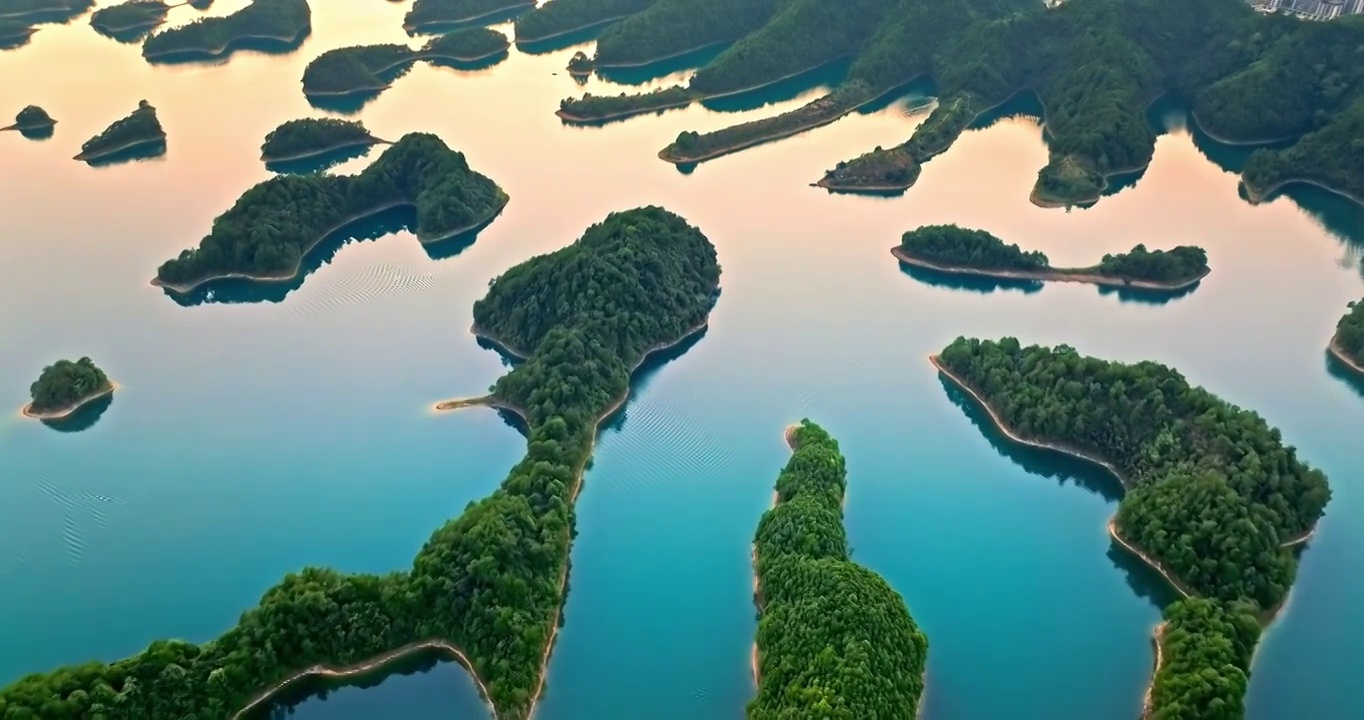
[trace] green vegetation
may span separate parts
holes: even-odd
[[[1364,197],[1364,154],[1364,99],[1360,99],[1338,116],[1325,121],[1320,128],[1309,133],[1292,146],[1281,150],[1261,149],[1252,154],[1242,171],[1242,180],[1252,200],[1259,201],[1281,187],[1294,182],[1305,182],[1320,185],[1354,198],[1357,202]]]
[[[426,44],[418,55],[426,59],[443,58],[468,62],[490,57],[506,51],[510,44],[505,35],[490,29],[481,27],[472,27],[458,30],[436,37]]]
[[[379,143],[359,121],[347,121],[331,118],[306,118],[287,121],[268,133],[262,146],[262,160],[272,162],[316,155],[351,146]]]
[[[657,0],[556,0],[544,4],[518,17],[515,23],[515,35],[518,43],[537,42],[644,11]]]
[[[217,57],[228,54],[237,43],[249,40],[266,40],[291,44],[302,40],[311,30],[311,12],[307,0],[253,0],[251,4],[233,14],[221,17],[200,18],[189,24],[159,32],[149,37],[143,45],[143,56],[148,59],[186,55]]]
[[[0,43],[20,43],[24,41],[37,30],[27,23],[19,20],[0,19]]]
[[[747,707],[750,720],[777,720],[787,718],[915,718],[924,686],[928,642],[909,614],[902,597],[877,574],[851,561],[843,523],[842,504],[846,486],[846,464],[836,441],[819,426],[805,419],[789,433],[794,453],[776,481],[777,504],[762,516],[753,545],[762,615],[757,632],[759,679],[758,695]]]
[[[94,4],[94,0],[0,0],[0,19],[15,19],[32,17],[30,22],[64,22],[89,10]]]
[[[654,90],[648,93],[636,95],[599,96],[588,93],[581,98],[561,100],[558,114],[563,119],[584,122],[595,122],[653,112],[689,105],[696,98],[683,86],[672,86]]]
[[[584,77],[590,75],[596,66],[595,62],[585,53],[581,51],[577,51],[570,59],[567,68],[568,72],[575,76]]]
[[[418,60],[447,60],[470,62],[495,56],[506,51],[509,45],[505,35],[486,28],[474,27],[459,30],[433,38],[420,49],[414,50],[403,45],[390,44],[344,47],[324,52],[305,67],[302,82],[305,95],[315,97],[377,92],[389,87],[390,82],[405,73]]]
[[[951,145],[979,114],[979,106],[971,95],[965,94],[941,101],[906,143],[889,149],[877,148],[850,161],[841,162],[818,183],[822,187],[843,191],[904,189],[912,185],[921,174],[921,165]]]
[[[763,142],[788,136],[833,122],[873,99],[873,92],[863,83],[850,83],[801,107],[776,116],[744,123],[704,134],[688,131],[681,132],[677,139],[659,154],[662,159],[676,163],[692,163],[716,157]]]
[[[597,40],[595,61],[602,67],[642,65],[711,45],[733,42],[763,26],[779,8],[788,4],[791,0],[658,0],[643,11],[607,28]]]
[[[1349,310],[1338,322],[1333,343],[1346,358],[1359,365],[1364,365],[1364,301],[1355,301],[1348,304]]]
[[[141,100],[137,109],[127,116],[115,122],[98,135],[85,142],[82,146],[82,152],[75,157],[79,160],[92,161],[132,148],[164,141],[166,134],[158,120],[155,108],[145,100]]]
[[[265,181],[246,191],[227,212],[215,219],[211,230],[198,247],[160,265],[156,281],[173,288],[191,287],[216,277],[235,275],[269,278],[291,276],[308,250],[334,230],[359,217],[396,205],[415,205],[420,236],[425,240],[445,237],[474,228],[496,216],[508,198],[494,182],[470,169],[461,153],[449,149],[436,135],[410,132],[361,173],[351,176],[278,176]]]
[[[940,265],[996,270],[1012,270],[1033,271],[1051,269],[1047,256],[1040,251],[1023,251],[1015,244],[1006,245],[1001,239],[985,231],[961,228],[955,225],[929,225],[904,233],[899,249],[909,256]]]
[[[1165,609],[1165,623],[1162,633],[1163,662],[1154,679],[1151,694],[1153,720],[1237,720],[1244,717],[1244,695],[1249,684],[1250,663],[1260,631],[1256,618],[1242,606],[1235,604],[1223,605],[1207,599],[1194,598],[1174,603]]]
[[[404,26],[410,30],[417,31],[426,29],[431,26],[457,24],[509,12],[519,8],[534,7],[534,0],[416,0],[404,18]]]
[[[524,720],[535,703],[544,657],[559,618],[565,590],[577,488],[594,443],[596,423],[627,395],[630,374],[651,349],[675,343],[706,321],[720,278],[713,248],[704,235],[677,216],[655,207],[613,214],[571,246],[508,270],[475,306],[474,318],[485,332],[529,350],[530,358],[497,381],[491,397],[517,407],[529,426],[527,454],[495,492],[437,530],[418,553],[409,572],[349,575],[313,567],[287,576],[221,637],[204,644],[160,640],[138,655],[111,663],[94,662],[25,677],[0,691],[0,717],[52,720],[159,720],[163,718],[229,718],[255,694],[314,664],[350,664],[423,639],[441,638],[461,648],[486,687],[499,719]]]
[[[129,0],[121,4],[100,8],[91,15],[90,24],[97,30],[106,34],[115,34],[138,30],[145,30],[155,27],[163,22],[171,6],[160,0]]]
[[[1115,255],[1106,253],[1094,270],[1098,274],[1136,280],[1159,282],[1177,282],[1200,276],[1208,272],[1206,251],[1197,246],[1180,246],[1167,251],[1162,250],[1148,251],[1143,244],[1138,244],[1131,251]]]
[[[33,130],[49,128],[57,122],[43,108],[33,105],[29,105],[20,110],[17,114],[13,125],[5,129],[26,130]]]
[[[78,361],[60,360],[44,369],[37,380],[30,386],[31,400],[28,410],[35,413],[47,413],[66,410],[95,396],[109,391],[112,386],[108,377],[93,362],[89,357],[82,357]],[[4,703],[0,703],[0,711],[5,709]]]

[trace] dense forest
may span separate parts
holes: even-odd
[[[48,412],[67,408],[91,396],[108,390],[111,386],[109,378],[93,362],[89,357],[82,357],[77,361],[61,360],[44,368],[38,379],[30,387],[31,399],[30,410],[37,412]],[[4,705],[0,702],[0,711],[4,711]]]
[[[692,93],[682,86],[670,86],[656,89],[647,93],[635,95],[628,95],[621,93],[615,96],[599,96],[586,93],[582,98],[561,100],[559,114],[566,119],[585,121],[595,121],[659,111],[663,109],[688,105],[695,99]]]
[[[171,6],[160,0],[129,0],[120,4],[100,8],[91,15],[90,24],[97,30],[106,34],[115,34],[140,29],[147,29],[157,26],[163,22]]]
[[[0,19],[22,19],[28,22],[52,22],[63,23],[87,11],[95,4],[94,0],[2,0],[0,4]]]
[[[52,720],[160,720],[164,718],[228,718],[253,695],[298,670],[320,663],[348,664],[421,639],[443,638],[462,648],[487,688],[498,718],[520,720],[528,716],[542,671],[541,661],[562,601],[573,527],[576,478],[591,454],[596,422],[627,392],[629,376],[649,348],[676,342],[705,320],[715,299],[719,274],[713,246],[699,231],[665,209],[645,208],[611,215],[570,247],[516,266],[493,283],[474,314],[484,331],[531,351],[531,357],[497,382],[494,395],[521,408],[530,426],[527,453],[497,490],[436,531],[416,556],[410,572],[348,575],[314,567],[287,576],[220,638],[202,645],[179,641],[158,641],[136,656],[108,664],[96,662],[30,675],[0,690],[0,717]]]
[[[416,0],[404,18],[404,24],[409,30],[418,31],[425,30],[431,26],[455,24],[514,10],[518,8],[534,6],[534,0]]]
[[[1293,447],[1282,444],[1280,434],[1255,413],[1230,405],[1203,389],[1190,386],[1178,372],[1155,362],[1124,364],[1082,356],[1071,347],[1023,347],[1012,337],[998,342],[959,338],[940,353],[941,365],[976,391],[1014,432],[1026,438],[1060,444],[1111,462],[1123,475],[1130,490],[1117,510],[1117,527],[1125,538],[1141,547],[1201,595],[1224,600],[1249,600],[1265,611],[1282,600],[1293,577],[1295,560],[1282,544],[1312,529],[1331,496],[1324,474],[1300,462]]]
[[[1208,272],[1206,250],[1195,246],[1179,246],[1167,251],[1163,250],[1148,251],[1144,244],[1138,244],[1130,252],[1117,254],[1105,254],[1094,270],[1099,274],[1127,279],[1160,282],[1174,282],[1192,279]]]
[[[37,29],[22,21],[0,18],[0,43],[4,49],[9,49],[12,45],[23,44]]]
[[[158,119],[155,108],[145,100],[141,100],[137,109],[127,116],[115,122],[99,134],[84,143],[78,159],[90,161],[137,145],[164,140],[166,135]]]
[[[940,265],[983,269],[1036,271],[1051,268],[1047,256],[1042,252],[1021,250],[1017,244],[1006,244],[999,238],[985,231],[968,229],[953,225],[929,225],[904,233],[899,248],[906,255]]]
[[[658,0],[643,11],[607,28],[597,40],[595,62],[600,67],[644,64],[715,44],[733,42],[763,26],[778,9],[787,6],[792,0]]]
[[[142,55],[149,59],[171,55],[190,54],[217,56],[226,53],[235,42],[251,38],[271,39],[286,42],[299,41],[311,31],[311,11],[307,0],[253,0],[244,8],[227,16],[202,18],[186,25],[173,28],[151,35],[143,45]]]
[[[868,87],[860,83],[851,83],[800,107],[773,117],[747,122],[704,134],[688,131],[681,132],[676,140],[660,153],[661,158],[674,163],[697,162],[719,156],[761,142],[787,136],[834,121],[874,98]]]
[[[1251,198],[1258,201],[1284,185],[1294,182],[1315,183],[1346,194],[1361,202],[1364,196],[1364,145],[1364,98],[1360,98],[1340,114],[1324,122],[1320,128],[1310,132],[1293,145],[1284,149],[1259,149],[1252,154],[1242,171],[1242,180]]]
[[[1354,301],[1349,304],[1349,310],[1338,322],[1335,336],[1333,341],[1341,353],[1358,364],[1364,365],[1364,301]]]
[[[343,147],[380,142],[358,121],[347,121],[334,118],[305,118],[285,122],[267,134],[261,148],[263,161],[274,161],[323,153]]]
[[[411,132],[387,150],[365,170],[354,176],[311,175],[274,177],[247,190],[228,211],[214,220],[211,232],[197,246],[160,265],[156,279],[169,286],[194,285],[212,277],[233,274],[270,277],[287,276],[295,272],[303,256],[314,244],[349,220],[386,207],[403,204],[416,206],[420,238],[437,238],[471,228],[494,217],[508,198],[494,182],[469,168],[463,155],[447,147],[436,135]]]
[[[556,0],[543,4],[517,18],[515,22],[515,36],[518,43],[536,42],[641,12],[659,0]]]
[[[761,517],[754,544],[761,614],[756,638],[759,668],[759,691],[746,710],[750,720],[783,720],[791,718],[872,718],[913,720],[923,692],[928,643],[910,615],[902,597],[877,574],[851,561],[841,509],[846,486],[846,464],[836,441],[818,425],[804,420],[789,431],[793,454],[776,481],[777,503]]]
[[[470,27],[434,37],[417,50],[398,44],[387,44],[345,47],[326,51],[308,63],[301,78],[305,96],[343,95],[381,91],[418,61],[444,59],[468,62],[491,57],[503,52],[510,46],[504,35],[488,28]]]
[[[16,115],[13,129],[25,130],[38,129],[50,127],[57,122],[42,108],[32,104],[21,109]]]
[[[1209,599],[1193,598],[1174,603],[1165,609],[1162,642],[1163,663],[1153,679],[1150,720],[1239,720],[1244,717],[1244,697],[1249,681],[1250,663],[1260,632],[1258,621],[1246,607],[1235,604],[1220,604]]]
[[[507,50],[510,44],[505,35],[485,27],[471,27],[457,30],[435,37],[418,52],[419,57],[428,59],[437,58],[444,58],[467,62],[494,56]]]

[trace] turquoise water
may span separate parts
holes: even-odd
[[[579,505],[569,600],[539,719],[739,717],[752,691],[749,658],[754,626],[748,544],[786,454],[781,428],[808,415],[839,437],[851,468],[847,521],[856,559],[888,577],[930,637],[928,720],[1133,718],[1153,664],[1149,635],[1165,591],[1111,546],[1103,528],[1117,501],[1100,473],[1005,446],[937,378],[924,358],[960,334],[1071,344],[1092,355],[1166,361],[1229,400],[1258,410],[1332,480],[1335,498],[1304,559],[1290,605],[1258,653],[1250,697],[1251,718],[1354,718],[1364,699],[1352,662],[1364,629],[1360,466],[1351,431],[1364,417],[1364,387],[1333,374],[1322,350],[1347,302],[1364,294],[1360,265],[1364,212],[1317,191],[1253,207],[1239,198],[1231,172],[1245,155],[1190,135],[1175,108],[1157,116],[1171,125],[1147,174],[1087,211],[1039,210],[1026,197],[1046,154],[1036,120],[1013,118],[968,133],[901,198],[837,197],[806,186],[839,160],[905,139],[924,114],[916,95],[797,137],[708,162],[686,175],[654,157],[680,130],[708,130],[790,109],[818,93],[827,73],[722,107],[696,107],[597,128],[564,127],[552,114],[560,98],[584,91],[562,69],[578,46],[524,54],[478,72],[420,65],[357,115],[380,137],[435,131],[512,195],[506,212],[468,244],[423,249],[395,217],[361,229],[364,242],[335,242],[300,283],[270,289],[224,286],[183,306],[146,283],[160,262],[194,243],[244,189],[268,176],[257,159],[262,136],[283,120],[313,114],[297,84],[307,61],[329,47],[401,40],[402,4],[343,0],[314,6],[314,34],[290,55],[237,54],[224,64],[147,65],[133,47],[99,37],[84,21],[44,28],[27,47],[0,53],[6,114],[37,102],[60,120],[55,137],[40,143],[0,134],[0,402],[14,409],[0,418],[0,614],[0,682],[69,662],[126,656],[157,637],[213,638],[284,574],[311,563],[364,572],[404,568],[433,529],[494,487],[523,452],[522,437],[493,411],[431,415],[434,400],[481,392],[505,370],[501,358],[468,335],[472,303],[506,267],[570,242],[608,211],[656,202],[682,214],[709,234],[724,268],[723,292],[705,337],[641,374],[627,410],[604,432]],[[903,272],[886,251],[906,229],[937,221],[981,227],[1072,266],[1133,246],[1204,245],[1214,272],[1191,294],[1157,305],[1064,283],[1033,292],[933,284]],[[442,662],[296,701],[295,716],[311,719],[482,717],[481,703],[460,667]],[[89,354],[123,386],[78,432],[61,432],[17,417],[29,383],[46,362]],[[80,143],[145,98],[157,106],[170,138],[164,158],[94,170],[70,160]],[[589,91],[618,93],[621,87],[593,78]],[[219,0],[212,13],[229,13],[245,0]],[[172,23],[196,16],[177,7]]]

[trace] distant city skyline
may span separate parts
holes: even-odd
[[[1330,20],[1343,15],[1364,13],[1364,0],[1248,0],[1253,7],[1264,13],[1282,12],[1313,20]]]

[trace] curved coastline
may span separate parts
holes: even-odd
[[[311,32],[311,25],[302,28],[293,35],[246,34],[231,38],[219,46],[209,47],[186,48],[149,53],[143,48],[143,58],[149,61],[186,58],[217,59],[231,54],[239,44],[254,41],[266,41],[290,44],[299,42]]]
[[[1164,649],[1163,644],[1167,623],[1161,622],[1154,627],[1152,638],[1155,651],[1155,659],[1152,677],[1146,688],[1143,700],[1141,720],[1149,720],[1153,709],[1152,696],[1154,688],[1154,683],[1164,663]]]
[[[430,29],[445,26],[463,25],[506,14],[517,10],[534,8],[537,4],[532,0],[528,0],[517,4],[463,18],[420,21],[416,23],[404,23],[402,27],[404,31],[410,34],[421,34]]]
[[[636,62],[603,64],[596,62],[595,68],[608,70],[617,69],[635,69],[646,68],[655,64],[677,59],[687,55],[718,46],[731,44],[735,41],[724,40],[698,46],[664,56]]]
[[[1289,187],[1296,185],[1308,185],[1336,195],[1364,207],[1364,199],[1344,190],[1330,186],[1316,180],[1300,177],[1295,177],[1282,180],[1262,190],[1257,190],[1247,183],[1243,173],[1238,184],[1246,190],[1247,198],[1252,205],[1257,205],[1274,196]]]
[[[999,270],[942,265],[914,257],[897,246],[891,249],[891,253],[901,262],[924,269],[950,274],[1013,280],[1029,280],[1086,283],[1107,287],[1157,291],[1179,291],[1196,285],[1211,273],[1210,268],[1193,278],[1175,283],[1140,280],[1127,280],[1118,277],[1065,271],[1057,268],[1043,271]]]
[[[1211,139],[1224,145],[1245,147],[1252,146],[1269,145],[1292,141],[1302,137],[1302,134],[1282,136],[1278,138],[1243,141],[1234,140],[1220,136],[1209,130],[1198,117],[1196,111],[1191,109],[1188,114],[1197,130]]]
[[[1046,209],[1055,209],[1096,203],[1100,200],[1111,185],[1110,178],[1122,175],[1127,175],[1143,172],[1149,168],[1150,160],[1142,165],[1130,168],[1122,168],[1099,174],[1104,184],[1091,195],[1087,195],[1076,198],[1063,198],[1046,195],[1040,192],[1035,184],[1029,195],[1029,200],[1033,205]]]
[[[293,162],[312,159],[343,150],[347,150],[357,147],[367,147],[379,144],[393,145],[391,141],[384,140],[371,135],[366,138],[334,145],[325,148],[283,156],[269,156],[263,152],[260,159],[266,163],[280,163]]]
[[[350,225],[386,211],[402,207],[411,207],[415,204],[410,201],[396,201],[347,217],[315,238],[300,255],[299,260],[287,274],[267,275],[255,275],[248,273],[229,273],[207,276],[188,283],[178,284],[163,281],[157,276],[150,281],[150,285],[182,294],[186,294],[210,282],[229,279],[243,279],[261,282],[285,282],[295,279],[301,271],[304,259],[322,242]],[[499,215],[510,200],[504,193],[504,200],[487,216],[467,225],[436,236],[423,236],[418,228],[417,240],[424,245],[441,241],[479,228],[489,223]]]
[[[699,98],[691,97],[686,100],[645,108],[632,109],[604,115],[591,117],[584,117],[572,114],[561,109],[555,111],[555,115],[566,122],[574,124],[590,125],[673,109],[687,107],[696,102]]]
[[[838,113],[828,117],[819,117],[789,128],[785,128],[728,145],[697,156],[681,158],[669,153],[670,145],[659,151],[658,157],[667,162],[677,165],[700,163],[755,146],[789,137],[830,124],[852,113],[877,99],[873,97],[851,106]]]
[[[30,132],[40,131],[50,129],[54,127],[57,122],[55,119],[46,123],[25,125],[18,124],[18,123],[0,128],[0,132],[7,131]]]
[[[49,411],[42,411],[34,410],[31,403],[25,404],[20,411],[22,416],[31,419],[42,421],[58,421],[66,419],[87,405],[113,393],[120,386],[116,381],[110,380],[107,386],[94,393],[81,398],[72,404]]]
[[[594,21],[568,29],[562,30],[545,36],[533,38],[521,38],[518,33],[512,41],[516,44],[534,44],[548,41],[608,24],[630,17],[636,13],[627,13]]]
[[[166,142],[167,134],[163,131],[158,136],[139,139],[125,143],[115,147],[96,151],[92,153],[82,152],[73,157],[74,161],[93,162],[130,150],[159,143]]]
[[[249,712],[266,703],[295,682],[308,678],[319,677],[334,679],[346,679],[364,675],[381,670],[386,666],[418,652],[436,650],[452,657],[469,672],[479,690],[480,695],[491,712],[493,718],[497,718],[497,712],[484,682],[475,670],[464,652],[448,641],[437,639],[415,642],[354,664],[338,667],[320,664],[298,671],[252,697],[242,708],[232,715],[232,720],[239,720]]]

